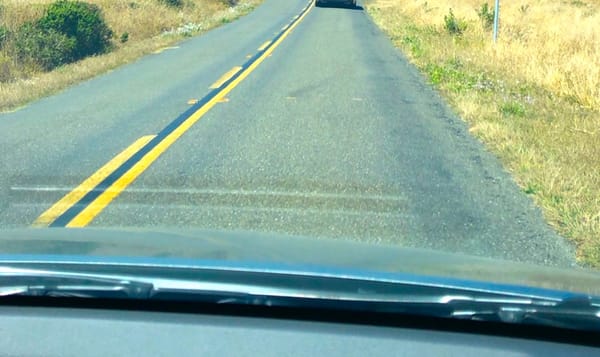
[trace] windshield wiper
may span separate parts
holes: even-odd
[[[373,312],[391,314],[404,314],[521,324],[534,324],[564,328],[600,331],[600,303],[589,296],[572,294],[560,298],[476,290],[442,285],[357,279],[353,277],[314,276],[303,274],[268,272],[197,270],[196,278],[177,279],[165,277],[165,271],[162,275],[137,277],[112,274],[100,274],[5,267],[0,267],[0,297],[15,296],[38,296],[92,298],[118,298],[202,302],[245,305],[274,306],[319,309],[326,308],[340,310]]]
[[[91,274],[59,273],[55,272],[24,269],[17,269],[0,267],[0,297],[15,296],[37,296],[91,298],[121,298],[148,299],[153,289],[152,283],[141,282],[124,279],[90,275]]]
[[[600,331],[600,305],[589,296],[575,296],[556,301],[527,301],[501,301],[472,299],[449,301],[448,305],[452,310],[451,317],[455,318],[482,321],[489,321],[520,324],[533,324],[565,328]]]

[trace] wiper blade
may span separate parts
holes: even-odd
[[[532,296],[494,291],[476,290],[451,286],[392,281],[362,280],[355,277],[314,276],[302,274],[237,270],[197,269],[184,278],[171,278],[178,275],[167,269],[160,270],[156,275],[146,273],[127,276],[109,273],[82,273],[73,270],[29,269],[0,266],[0,296],[40,296],[94,298],[124,298],[248,305],[273,306],[316,309],[328,308],[337,310],[375,312],[387,314],[404,314],[522,324],[534,324],[564,328],[600,331],[600,302],[587,296],[575,294],[545,297],[541,295]]]
[[[150,297],[154,287],[151,283],[85,274],[57,272],[0,267],[0,297],[15,296],[37,296],[60,297],[97,298],[121,298],[144,299]]]

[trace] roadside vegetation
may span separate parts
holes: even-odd
[[[443,94],[459,116],[468,122],[471,132],[486,144],[489,149],[498,155],[524,192],[532,197],[541,208],[547,220],[558,232],[572,241],[577,248],[578,261],[584,265],[600,268],[600,30],[600,2],[596,0],[535,0],[501,1],[499,38],[496,44],[492,43],[493,0],[369,0],[366,5],[367,11],[392,40]]]
[[[153,52],[166,48],[185,37],[197,34],[233,20],[251,11],[262,0],[80,0],[0,0],[0,111],[12,110],[30,101],[55,92]]]

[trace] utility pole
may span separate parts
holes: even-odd
[[[493,37],[493,42],[496,43],[497,41],[498,36],[499,18],[500,4],[500,0],[495,0],[494,20]]]

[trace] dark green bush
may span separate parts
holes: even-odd
[[[183,6],[184,4],[183,0],[161,0],[159,1],[168,6],[175,7],[177,7],[178,8]]]
[[[75,46],[71,55],[71,60],[75,61],[89,56],[103,53],[109,50],[111,46],[110,40],[113,33],[106,23],[100,9],[97,5],[79,1],[59,0],[49,6],[42,18],[38,20],[36,27],[49,34],[54,33],[60,33],[75,41]]]
[[[465,22],[460,20],[456,18],[452,10],[453,9],[449,9],[449,14],[444,16],[445,28],[450,35],[460,35],[465,31],[467,26]]]
[[[99,7],[95,5],[79,1],[59,0],[47,8],[42,18],[32,23],[26,23],[21,26],[11,40],[18,61],[22,63],[33,64],[45,70],[50,70],[61,65],[82,59],[89,56],[103,53],[111,49],[111,42],[112,32],[105,22]]]
[[[45,70],[50,70],[63,64],[73,61],[73,54],[76,47],[76,42],[74,38],[71,38],[62,33],[52,30],[44,30],[35,24],[27,23],[20,27],[16,34],[14,43],[17,60],[22,63],[33,63]]]
[[[128,32],[124,32],[120,37],[120,42],[122,43],[126,43],[129,39],[129,34]]]

